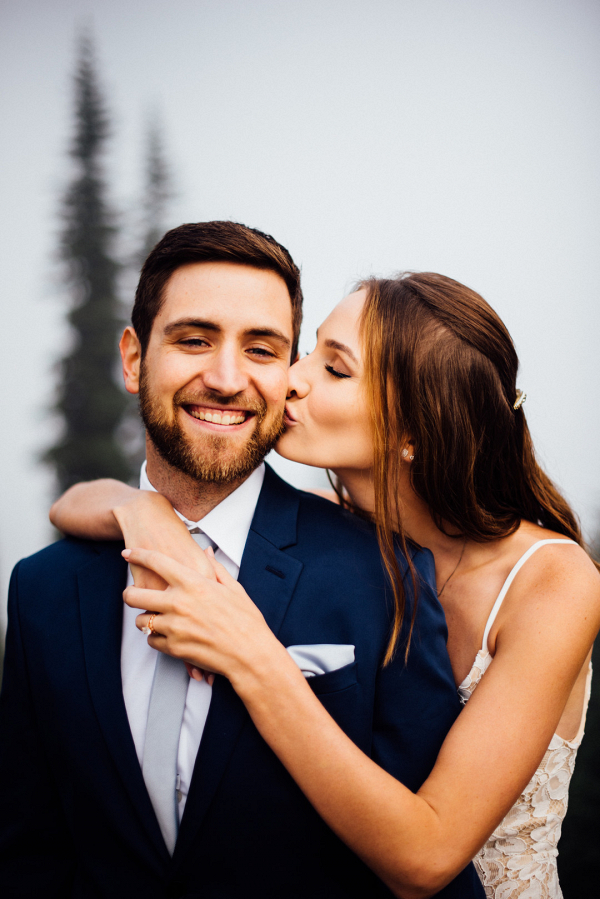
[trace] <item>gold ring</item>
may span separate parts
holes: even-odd
[[[153,623],[155,618],[158,613],[152,613],[150,617],[146,626],[141,629],[143,634],[146,636],[154,636],[158,633],[154,630]]]

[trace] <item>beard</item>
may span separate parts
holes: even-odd
[[[149,388],[143,362],[140,370],[139,393],[140,412],[146,431],[161,457],[171,466],[196,481],[217,485],[227,485],[245,479],[259,466],[284,431],[283,410],[272,422],[267,422],[267,406],[265,401],[241,399],[239,394],[232,397],[226,397],[206,391],[192,396],[183,389],[174,394],[171,415],[167,415]],[[230,406],[252,412],[256,421],[254,429],[244,445],[238,448],[231,446],[231,438],[217,434],[205,434],[195,445],[184,432],[178,420],[177,411],[180,407],[193,404],[202,405]]]

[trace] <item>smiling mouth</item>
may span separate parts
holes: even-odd
[[[184,405],[185,411],[193,418],[226,427],[229,427],[242,424],[256,413],[247,410],[242,410],[220,409],[212,407],[193,405]]]

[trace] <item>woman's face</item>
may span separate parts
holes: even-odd
[[[283,457],[309,465],[331,469],[340,476],[346,471],[371,469],[373,464],[373,446],[370,416],[364,386],[362,355],[359,334],[359,322],[366,295],[365,290],[359,290],[342,300],[319,328],[317,345],[314,351],[294,364],[289,371],[289,385],[285,419],[286,431],[277,443],[276,450]]]

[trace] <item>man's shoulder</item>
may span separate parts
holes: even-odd
[[[318,527],[329,539],[344,545],[348,539],[380,554],[376,528],[374,522],[354,513],[330,500],[312,492],[299,491],[301,513],[311,520],[311,527],[316,522]],[[420,569],[429,571],[434,568],[433,555],[430,550],[407,541],[407,550],[414,564]],[[401,560],[402,554],[399,542],[397,548],[397,555]]]
[[[381,556],[374,522],[353,513],[334,502],[317,494],[298,489],[282,479],[267,466],[270,488],[274,487],[290,502],[298,503],[298,524],[297,539],[302,542],[307,541],[320,547],[327,552],[333,552],[338,549],[344,553],[357,553],[364,559],[370,556],[381,568]],[[410,543],[407,548],[417,571],[424,583],[435,583],[435,566],[433,556],[428,549]],[[406,561],[398,548],[398,557],[402,571],[406,569]]]
[[[75,572],[101,556],[118,557],[124,545],[122,541],[93,541],[67,536],[60,539],[17,563],[15,570],[21,578],[48,577],[49,573],[58,572]]]
[[[298,490],[300,512],[300,516],[310,520],[315,525],[326,530],[332,536],[341,541],[350,537],[360,541],[364,541],[366,545],[377,543],[376,530],[374,524],[369,520],[353,513],[331,500],[311,492]]]
[[[274,515],[280,515],[285,506],[297,508],[299,529],[308,526],[312,529],[327,530],[331,539],[342,541],[350,535],[363,540],[368,544],[376,543],[376,534],[374,525],[369,521],[353,514],[336,503],[317,494],[296,488],[282,478],[267,465],[264,486],[269,498],[269,512]],[[276,497],[278,501],[277,506],[271,501]]]

